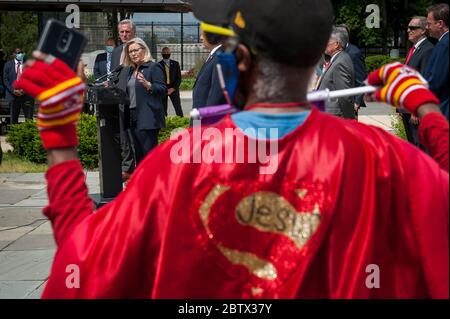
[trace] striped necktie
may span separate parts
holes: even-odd
[[[21,63],[17,63],[17,67],[16,71],[17,77],[16,79],[18,80],[21,76],[22,71],[21,68]]]
[[[169,84],[170,84],[170,67],[168,63],[165,63],[166,80],[166,83]]]
[[[111,64],[112,54],[108,53],[107,54],[107,63],[106,65],[107,69],[107,73],[110,73],[111,71]]]

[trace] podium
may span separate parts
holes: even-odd
[[[92,196],[97,209],[106,204],[115,198],[122,190],[121,148],[120,137],[119,105],[129,105],[129,100],[125,92],[118,88],[89,87],[87,93],[87,101],[91,106],[97,119],[97,130],[99,157],[100,194]]]

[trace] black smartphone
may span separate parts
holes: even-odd
[[[49,19],[46,24],[39,42],[37,49],[42,52],[53,55],[61,60],[71,67],[74,70],[76,70],[79,62],[80,57],[83,51],[87,41],[85,36],[76,30],[67,28],[62,22],[54,19]]]

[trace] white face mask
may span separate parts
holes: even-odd
[[[21,62],[23,62],[24,57],[24,53],[19,53],[17,54],[16,55],[16,59]]]

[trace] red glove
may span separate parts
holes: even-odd
[[[21,77],[13,86],[17,89],[21,89],[38,100],[40,104],[37,117],[37,124],[44,148],[48,150],[52,149],[74,147],[78,146],[78,141],[76,129],[76,125],[80,117],[80,112],[83,105],[83,97],[85,85],[81,79],[62,61],[51,56],[49,56],[45,62],[39,60],[35,62],[29,67],[25,69]]]
[[[428,89],[425,81],[416,70],[397,62],[385,65],[379,69],[369,74],[368,79],[368,85],[378,86],[383,85],[383,87],[375,92],[375,99],[380,102],[385,102],[396,107],[402,107],[411,113],[415,115],[419,107],[427,103],[440,104],[439,99]]]

